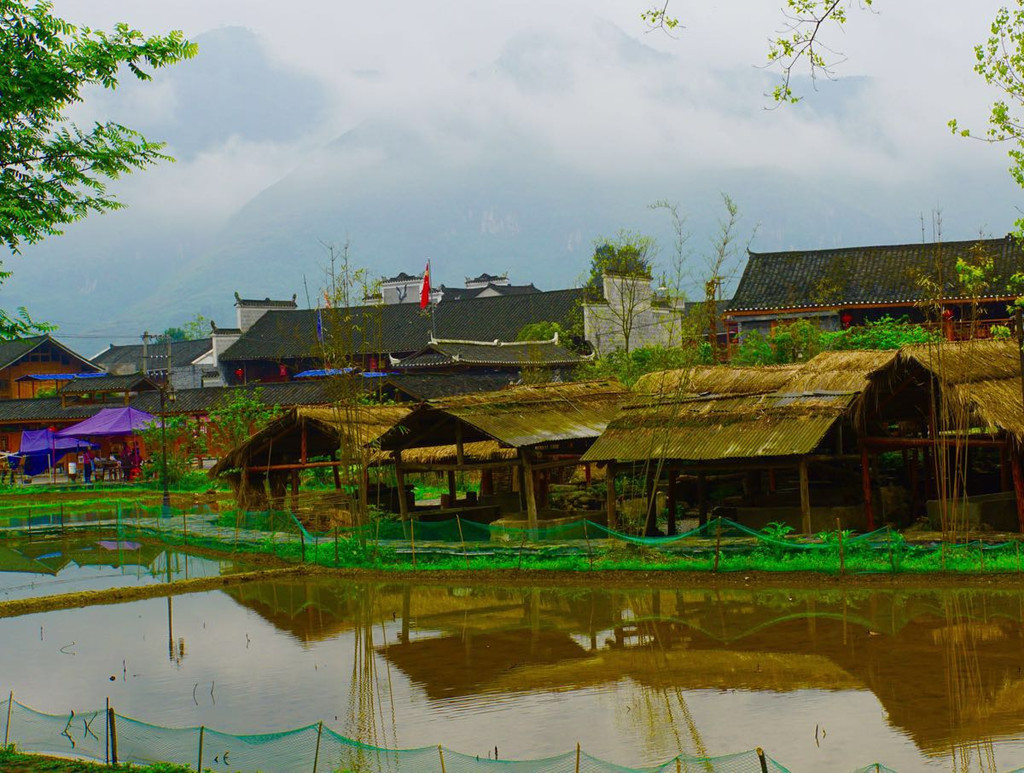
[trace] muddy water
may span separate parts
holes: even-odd
[[[216,592],[0,620],[0,692],[12,689],[20,702],[55,713],[102,704],[108,695],[119,712],[171,727],[201,724],[237,734],[277,730],[322,720],[337,730],[369,743],[401,748],[441,743],[465,753],[516,758],[544,757],[580,745],[591,754],[626,765],[652,764],[683,752],[719,755],[760,746],[793,771],[843,771],[878,761],[898,770],[1008,770],[1024,764],[1024,592],[988,590],[697,589],[619,592],[592,588],[518,588],[363,585],[323,579],[247,585]]]
[[[126,540],[68,537],[19,541],[5,540],[0,544],[0,601],[165,582],[196,577],[207,577],[243,571],[246,567],[238,562],[200,557],[159,545]]]

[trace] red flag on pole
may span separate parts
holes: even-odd
[[[420,308],[423,309],[427,307],[430,301],[430,293],[431,289],[430,276],[430,263],[428,259],[422,279],[420,291]]]

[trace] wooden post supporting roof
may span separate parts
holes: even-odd
[[[616,468],[614,462],[609,462],[606,469],[606,497],[607,519],[607,527],[610,529],[617,529],[615,481]]]
[[[1014,448],[1011,454],[1012,475],[1016,497],[1016,504],[1019,529],[1024,534],[1024,467],[1019,449]]]
[[[447,483],[449,503],[448,507],[455,507],[457,502],[457,494],[455,474],[455,470],[447,470]]]
[[[674,535],[677,527],[676,520],[676,471],[674,467],[670,466],[668,468],[667,495],[668,516],[667,523],[667,531],[669,536]]]
[[[456,461],[459,466],[464,465],[464,454],[463,431],[462,423],[456,419],[455,431],[456,445]]]
[[[862,448],[861,458],[862,476],[862,484],[864,499],[864,506],[866,522],[866,528],[872,532],[875,528],[875,520],[873,510],[871,484],[872,486],[869,456],[866,448]]]
[[[528,523],[529,529],[536,529],[538,525],[537,496],[536,487],[536,475],[532,465],[532,460],[528,451],[521,450],[522,464],[523,492],[524,491]]]
[[[802,533],[807,534],[811,534],[811,509],[809,487],[809,483],[808,464],[806,459],[801,459],[799,466],[799,483],[800,493],[801,523]]]
[[[396,483],[398,491],[399,505],[399,511],[402,522],[408,519],[408,505],[406,497],[405,480],[405,474],[403,466],[401,462],[401,455],[399,451],[394,452],[395,465]]]
[[[699,524],[704,526],[708,521],[708,497],[706,475],[704,472],[699,472],[697,476],[698,507],[699,519]]]
[[[306,464],[308,460],[308,439],[307,424],[305,418],[300,418],[301,435],[300,438],[300,460],[302,464]]]

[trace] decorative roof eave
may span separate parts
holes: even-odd
[[[872,308],[900,306],[905,307],[913,307],[932,300],[942,303],[970,303],[975,301],[994,302],[1012,302],[1017,296],[995,295],[983,295],[981,296],[947,296],[937,299],[920,298],[916,299],[903,299],[868,301],[848,301],[816,304],[810,303],[798,305],[754,306],[747,306],[727,309],[723,314],[727,316],[737,314],[750,314],[768,312],[791,312],[795,313],[806,310],[837,311],[841,309]]]

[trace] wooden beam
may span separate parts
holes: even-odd
[[[456,461],[459,466],[464,464],[463,428],[461,422],[456,418],[455,432],[456,444]]]
[[[617,528],[615,483],[616,467],[613,462],[608,462],[606,470],[606,497],[607,519],[607,527],[612,530]]]
[[[1018,526],[1021,532],[1024,533],[1024,467],[1022,463],[1020,452],[1016,450],[1012,454],[1012,470],[1016,500],[1018,520]]]
[[[304,418],[300,418],[300,460],[304,465],[308,460],[308,437],[307,424]]]
[[[675,467],[669,466],[667,470],[668,479],[667,482],[667,501],[668,511],[667,526],[668,536],[675,535],[677,526],[676,521],[676,489],[677,477]]]
[[[447,483],[449,502],[449,507],[455,507],[457,502],[457,495],[455,475],[455,470],[447,470]]]
[[[873,510],[871,486],[872,487],[871,475],[869,458],[867,448],[863,448],[861,458],[862,486],[863,490],[866,525],[869,532],[875,530],[875,520]]]
[[[273,465],[261,465],[246,467],[246,472],[261,473],[283,470],[300,470],[318,468],[331,467],[350,466],[345,462],[334,460],[328,461],[321,461],[301,463],[288,463]]]
[[[809,480],[808,465],[806,460],[801,460],[799,467],[799,480],[802,534],[811,535],[811,509],[809,487]]]
[[[523,488],[525,496],[527,513],[528,527],[532,529],[536,529],[538,525],[538,518],[536,488],[535,472],[532,465],[532,461],[529,456],[529,451],[522,454],[522,466]]]
[[[532,466],[534,470],[546,470],[563,467],[572,467],[579,466],[581,463],[578,457],[570,459],[563,459],[540,462],[535,462]]]
[[[404,469],[408,472],[445,472],[450,470],[457,471],[492,470],[505,468],[515,464],[515,460],[501,460],[503,461],[481,462],[476,463],[470,462],[463,465],[448,463],[425,463],[403,462]]]
[[[861,445],[876,449],[886,449],[897,450],[913,448],[940,446],[947,447],[1000,447],[1005,444],[1005,440],[988,437],[974,437],[969,435],[956,438],[942,437],[932,438],[865,437],[861,439]]]
[[[402,522],[408,519],[408,505],[406,497],[405,480],[405,470],[400,458],[400,452],[395,452],[395,463],[396,485],[398,490],[399,504],[399,511]]]
[[[704,526],[708,521],[708,503],[706,475],[701,471],[697,476],[698,505],[699,519],[699,524]]]

